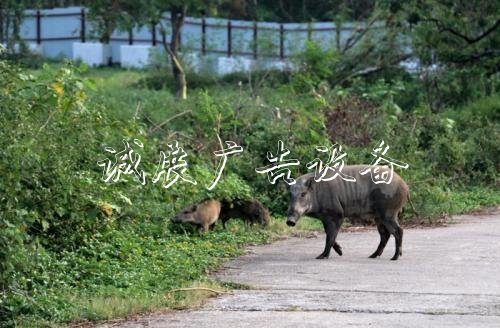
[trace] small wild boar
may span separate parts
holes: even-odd
[[[247,201],[243,200],[238,200],[233,202],[225,201],[222,202],[222,205],[220,217],[222,221],[224,229],[226,227],[226,223],[229,219],[234,218],[243,218],[246,224],[258,223],[265,226],[269,224],[270,218],[269,211],[257,200],[251,200]]]
[[[216,200],[207,200],[195,205],[191,205],[186,207],[171,220],[172,222],[177,223],[192,223],[198,225],[202,228],[205,233],[209,230],[209,228],[214,226],[219,217],[221,209],[221,203]]]
[[[409,198],[409,188],[402,178],[395,173],[390,184],[381,183],[377,184],[373,182],[369,173],[363,175],[359,174],[367,165],[347,165],[342,168],[343,173],[356,178],[355,182],[345,181],[339,175],[334,180],[315,182],[313,173],[305,174],[296,179],[296,183],[289,188],[291,195],[287,213],[287,225],[294,226],[302,215],[307,215],[321,220],[326,234],[326,241],[324,251],[316,258],[320,259],[328,258],[332,247],[341,255],[338,251],[340,247],[335,241],[344,217],[364,218],[368,216],[374,218],[380,237],[380,242],[377,249],[369,258],[375,258],[381,255],[391,234],[395,237],[396,252],[390,260],[397,260],[402,254],[402,245],[403,231],[398,222],[398,216]]]

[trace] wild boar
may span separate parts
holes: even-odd
[[[224,229],[226,227],[226,223],[229,219],[234,218],[243,218],[246,224],[258,223],[265,226],[269,224],[270,219],[270,215],[268,210],[257,200],[237,200],[232,202],[228,201],[223,201],[221,211],[220,218],[222,221]]]
[[[191,205],[186,207],[171,220],[172,222],[177,223],[192,223],[198,225],[202,228],[205,233],[212,227],[214,226],[219,217],[221,209],[221,203],[217,200],[206,200],[196,205]]]
[[[391,260],[397,260],[402,254],[403,229],[398,225],[398,215],[409,198],[409,188],[402,178],[395,173],[390,184],[383,183],[375,184],[372,180],[370,174],[361,175],[360,171],[367,167],[367,165],[351,165],[343,167],[342,172],[355,178],[355,182],[343,180],[339,175],[334,180],[315,182],[313,173],[305,174],[296,179],[296,183],[289,188],[291,196],[287,212],[287,225],[294,226],[302,215],[307,215],[321,220],[326,234],[326,241],[324,250],[316,259],[328,258],[332,247],[336,247],[336,238],[344,217],[365,217],[369,216],[375,219],[380,237],[380,242],[375,252],[369,258],[375,258],[381,255],[391,234],[395,237],[396,250]]]

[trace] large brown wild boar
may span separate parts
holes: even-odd
[[[221,203],[217,200],[207,200],[195,205],[191,205],[186,207],[171,220],[172,222],[177,223],[192,223],[201,226],[204,232],[208,232],[209,228],[214,226],[219,217],[221,209]]]
[[[390,184],[381,183],[376,185],[371,179],[370,174],[361,175],[360,171],[368,165],[350,165],[343,167],[343,173],[356,178],[356,182],[345,181],[339,176],[333,180],[316,182],[313,173],[306,174],[296,179],[296,183],[290,187],[291,198],[289,204],[287,214],[287,225],[294,226],[302,215],[307,215],[321,220],[326,234],[326,241],[324,251],[316,258],[320,259],[328,258],[332,247],[338,252],[336,247],[341,248],[335,241],[344,217],[364,217],[369,216],[374,218],[380,237],[379,246],[369,258],[375,258],[381,255],[391,234],[395,237],[396,250],[392,260],[397,260],[402,254],[402,247],[403,231],[398,222],[398,215],[409,198],[409,188],[402,178],[395,173]]]
[[[268,210],[264,206],[264,205],[257,200],[237,200],[233,201],[223,201],[221,211],[220,218],[222,221],[224,229],[226,227],[226,223],[229,219],[234,218],[240,218],[244,219],[245,223],[251,224],[254,223],[258,223],[262,225],[268,225],[270,220],[270,215]]]

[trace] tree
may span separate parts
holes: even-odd
[[[412,25],[414,46],[424,64],[430,65],[438,63],[452,68],[461,67],[480,67],[490,74],[497,72],[500,67],[500,2],[496,1],[468,0],[413,0],[404,8],[408,13],[408,22]]]
[[[187,14],[195,16],[208,12],[215,8],[221,2],[218,0],[212,0],[208,1],[196,0],[183,1],[179,0],[150,0],[141,2],[142,6],[141,11],[146,14],[143,22],[155,25],[159,24],[163,47],[168,54],[171,62],[173,76],[176,82],[176,94],[179,99],[187,99],[187,87],[185,71],[181,60],[179,56],[180,38],[183,25]],[[170,28],[168,29],[164,22],[165,17],[170,20]],[[170,17],[163,16],[165,12],[170,12]],[[170,41],[169,43],[167,38],[170,29]]]
[[[331,87],[347,84],[355,78],[371,76],[378,73],[386,76],[404,71],[399,64],[413,56],[411,49],[407,44],[409,39],[404,37],[408,31],[402,19],[402,15],[391,5],[391,1],[378,1],[367,18],[356,22],[352,22],[352,8],[347,4],[342,4],[337,7],[338,11],[331,14],[330,18],[335,24],[335,44],[332,50],[324,50],[321,44],[317,44],[312,41],[308,42],[301,61],[303,63],[302,72],[305,78],[297,85],[302,89],[304,81],[313,90],[327,81]]]
[[[134,28],[140,26],[144,21],[145,14],[142,9],[141,1],[131,0],[119,0],[119,6],[120,14],[117,21],[117,27],[121,30],[127,32],[129,35],[129,39],[132,40],[133,38],[133,32]]]
[[[170,55],[172,67],[172,72],[176,83],[177,97],[181,99],[187,99],[187,86],[185,72],[181,61],[178,55],[180,44],[180,36],[188,8],[188,2],[179,1],[181,2],[174,1],[178,3],[171,3],[169,7],[170,11],[171,29],[172,29],[170,42],[169,46],[166,41],[166,30],[164,26],[160,29],[162,36],[162,42],[166,51]]]
[[[403,5],[402,10],[406,16],[406,20],[411,29],[412,48],[420,60],[422,70],[421,75],[427,104],[434,112],[450,106],[457,106],[478,97],[485,96],[498,89],[498,73],[500,66],[500,2],[496,1],[468,0],[413,0]]]
[[[359,20],[364,19],[370,16],[375,6],[375,0],[329,0],[323,1],[307,0],[230,0],[217,7],[220,11],[221,16],[241,19],[264,20],[283,22],[299,22],[322,21],[329,21],[333,15],[346,8],[349,10],[349,20]]]
[[[89,17],[96,25],[97,32],[99,33],[99,40],[101,43],[108,44],[110,40],[111,35],[116,28],[121,15],[120,6],[120,0],[93,0],[95,1],[90,1],[86,4],[89,11]]]
[[[10,53],[14,53],[14,47],[16,43],[20,43],[22,41],[20,37],[20,29],[23,17],[25,6],[26,5],[25,1],[20,1],[9,0],[0,2],[0,43],[7,43],[7,48]]]

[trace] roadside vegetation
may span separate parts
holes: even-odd
[[[347,154],[346,164],[370,163],[373,159],[371,152],[383,139],[390,147],[388,155],[409,164],[408,170],[395,170],[408,182],[418,217],[408,208],[403,214],[403,223],[435,222],[453,214],[462,213],[500,204],[498,173],[500,158],[500,77],[497,71],[499,57],[477,57],[473,51],[487,50],[498,41],[498,33],[489,33],[478,40],[472,49],[460,44],[461,37],[444,32],[425,16],[428,12],[425,6],[415,8],[415,51],[423,66],[419,72],[409,73],[400,66],[383,61],[383,51],[339,54],[335,50],[327,51],[311,41],[297,62],[297,72],[272,71],[230,75],[218,78],[185,71],[190,96],[181,102],[176,96],[176,80],[170,71],[155,65],[147,70],[128,71],[117,68],[88,68],[78,63],[41,63],[27,55],[21,60],[12,57],[0,59],[0,257],[0,326],[35,327],[61,325],[69,322],[108,319],[165,308],[193,306],[211,292],[171,291],[180,287],[202,286],[220,290],[232,288],[206,277],[227,259],[242,254],[246,245],[265,243],[293,233],[303,234],[322,229],[318,222],[305,219],[293,230],[283,225],[288,196],[284,183],[271,185],[266,176],[255,173],[255,168],[267,165],[266,152],[275,152],[281,139],[301,165],[291,169],[294,177],[307,172],[305,164],[317,157],[316,146],[340,143]],[[200,234],[195,228],[170,224],[170,218],[186,205],[206,199],[259,199],[270,211],[273,219],[269,227],[247,226],[237,220],[229,221],[228,231],[219,226],[207,234]],[[96,162],[110,158],[104,147],[122,150],[124,140],[140,140],[144,147],[135,149],[141,156],[140,168],[146,172],[147,183],[142,186],[134,175],[122,176],[119,182],[108,184],[102,180],[103,170]],[[168,189],[151,182],[162,152],[175,140],[186,150],[189,174],[199,183],[195,186],[179,181]],[[244,147],[244,153],[229,158],[221,179],[213,191],[206,190],[216,173],[217,161],[213,153],[220,149],[219,135],[222,141],[231,140]],[[385,62],[371,70],[356,66],[361,55],[369,56],[370,64]],[[442,23],[456,24],[452,15],[443,14]]]
[[[149,72],[81,68],[62,65],[47,66],[42,69],[27,71],[2,61],[2,128],[11,133],[3,134],[1,168],[4,173],[2,187],[2,279],[9,292],[4,292],[0,303],[4,322],[26,326],[78,320],[99,320],[167,307],[185,306],[198,299],[189,292],[166,293],[171,289],[199,284],[211,286],[218,283],[206,279],[206,274],[220,265],[224,259],[240,255],[245,245],[263,243],[296,231],[285,227],[283,217],[288,197],[284,185],[272,185],[253,169],[265,165],[265,152],[275,150],[279,139],[284,140],[294,157],[306,163],[315,157],[314,146],[340,141],[348,155],[346,163],[370,163],[370,150],[382,139],[389,143],[391,156],[409,163],[410,169],[398,171],[409,183],[418,218],[409,210],[404,213],[404,221],[425,221],[500,203],[497,187],[499,95],[494,94],[434,113],[420,104],[411,110],[399,110],[398,99],[404,100],[405,83],[390,83],[380,79],[317,93],[294,91],[295,77],[276,72],[254,77],[251,86],[245,76],[230,76],[220,80],[197,76],[203,83],[187,101],[179,103],[166,89],[148,86],[152,79]],[[105,184],[97,161],[103,158],[105,145],[120,149],[124,139],[141,139],[144,145],[141,164],[146,172],[155,172],[159,152],[171,140],[178,140],[188,154],[189,170],[200,186],[178,183],[166,191],[157,184],[140,185],[133,175],[116,184]],[[182,207],[209,197],[234,199],[256,197],[269,207],[274,218],[270,228],[248,227],[238,221],[230,221],[228,232],[219,227],[205,236],[194,228],[173,226],[168,220]],[[216,163],[212,153],[219,148],[217,133],[224,140],[232,140],[246,147],[242,156],[230,158],[222,179],[212,193],[203,187],[213,179]],[[319,223],[305,219],[297,230],[321,230]],[[293,176],[306,171],[302,165]],[[211,293],[200,291],[198,297]]]

